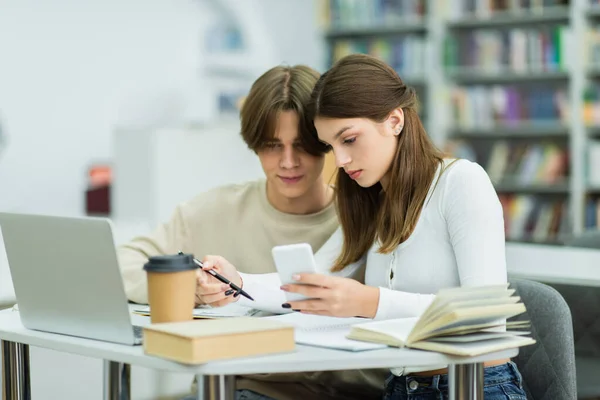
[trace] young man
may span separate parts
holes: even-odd
[[[221,256],[243,273],[254,274],[272,273],[276,271],[271,255],[271,248],[277,245],[306,242],[317,252],[339,226],[333,202],[333,190],[324,180],[322,173],[326,148],[309,132],[313,125],[305,119],[305,108],[319,73],[305,66],[284,67],[280,66],[267,71],[254,83],[241,111],[241,134],[248,147],[257,154],[266,176],[265,180],[225,186],[210,190],[177,207],[170,221],[160,226],[148,236],[136,238],[119,249],[119,260],[127,294],[130,300],[139,303],[147,303],[146,279],[142,266],[151,255],[174,254],[181,250],[202,259],[207,255]],[[238,377],[236,398],[241,399],[325,399],[342,398],[381,399],[385,371],[310,372],[299,374],[266,374]],[[206,282],[205,272],[199,272],[199,282]]]

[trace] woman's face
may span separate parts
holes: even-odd
[[[366,118],[345,118],[339,119],[335,118],[317,117],[314,122],[320,140],[330,145],[333,150],[337,167],[343,168],[346,173],[362,187],[369,187],[381,182],[385,189],[387,182],[387,175],[395,156],[398,144],[398,136],[402,130],[404,119],[402,108],[393,111],[387,119],[380,123]]]

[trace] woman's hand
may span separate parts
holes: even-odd
[[[375,318],[379,301],[379,288],[367,286],[352,279],[316,274],[299,274],[292,277],[300,284],[288,284],[281,286],[281,290],[305,295],[311,299],[284,303],[281,307],[290,308],[303,313],[341,317],[358,317]]]
[[[221,282],[206,272],[204,271],[212,269],[228,279],[240,287],[242,287],[242,280],[236,268],[224,258],[220,256],[214,256],[208,255],[202,261],[204,266],[197,271],[196,305],[208,305],[214,307],[221,307],[236,301],[240,298],[233,296],[234,290],[228,285]]]

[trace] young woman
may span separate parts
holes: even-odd
[[[486,172],[477,164],[469,161],[446,159],[432,144],[417,114],[417,99],[414,89],[406,86],[394,70],[376,58],[364,55],[353,55],[343,58],[319,79],[312,94],[312,113],[318,138],[333,149],[339,172],[337,180],[337,208],[343,233],[343,248],[332,270],[338,271],[366,256],[367,262],[365,285],[344,277],[309,274],[298,275],[298,281],[319,286],[285,285],[282,290],[301,293],[317,299],[286,303],[282,306],[306,313],[341,316],[361,316],[378,319],[419,316],[430,303],[439,289],[448,287],[505,283],[507,281],[502,207]],[[386,383],[385,399],[439,399],[447,396],[447,371],[444,365],[435,370],[425,371],[415,368],[395,368]],[[487,400],[525,398],[520,374],[509,358],[485,364],[485,396]]]

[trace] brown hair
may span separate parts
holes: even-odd
[[[312,117],[343,118],[364,118],[383,123],[393,110],[400,108],[404,111],[404,128],[398,139],[398,146],[390,171],[390,184],[384,194],[380,183],[368,188],[361,187],[346,174],[340,172],[337,176],[337,208],[344,236],[342,251],[332,270],[338,271],[361,258],[378,239],[381,244],[379,252],[388,254],[408,238],[414,229],[438,166],[443,162],[443,155],[431,142],[416,111],[417,97],[414,89],[405,85],[399,76],[391,67],[373,56],[354,54],[341,59],[319,79],[313,92],[310,105]]]
[[[328,151],[328,147],[318,140],[312,121],[307,116],[306,109],[312,90],[320,75],[317,71],[307,66],[301,65],[294,66],[277,66],[267,71],[254,82],[249,93],[242,106],[240,114],[241,126],[241,134],[248,147],[256,152],[262,149],[268,142],[274,138],[278,115],[282,111],[295,111],[299,118],[299,130],[298,139],[304,151],[314,156],[321,156]]]

